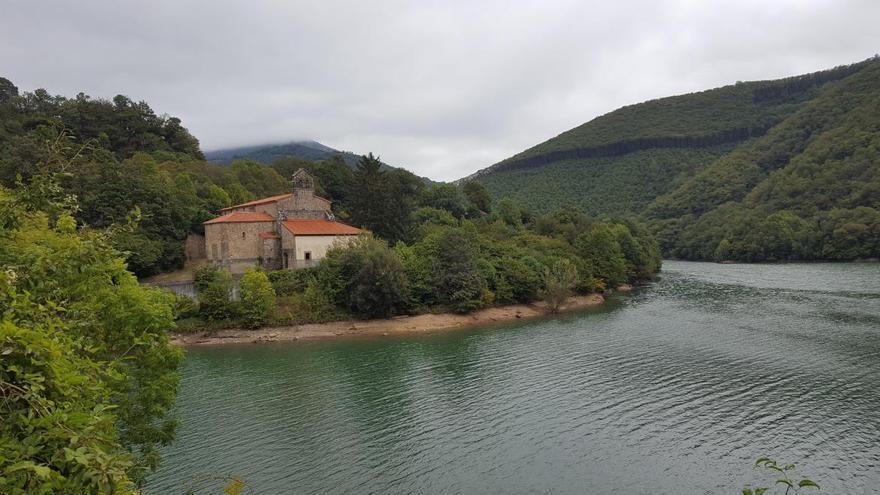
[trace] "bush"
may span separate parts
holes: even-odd
[[[545,268],[542,275],[544,287],[542,291],[542,296],[548,305],[548,308],[553,312],[558,312],[559,308],[571,295],[572,290],[578,282],[578,272],[574,263],[567,259],[562,258],[557,260]]]
[[[591,230],[578,236],[575,245],[578,253],[584,261],[583,268],[586,272],[586,276],[604,281],[606,285],[613,286],[627,281],[627,263],[612,227],[604,224],[594,226]]]
[[[276,302],[276,294],[265,272],[254,270],[248,270],[243,276],[240,282],[241,299],[240,316],[244,325],[251,328],[257,328],[267,323],[273,315]]]
[[[281,319],[284,323],[293,324],[322,323],[344,319],[346,315],[338,310],[331,299],[314,279],[307,286],[304,291],[286,297],[279,306],[279,309],[283,308]]]
[[[407,279],[403,265],[396,252],[388,247],[386,242],[364,234],[348,246],[335,247],[329,251],[321,266],[318,277],[322,289],[338,305],[347,309],[353,313],[366,318],[389,317],[401,311],[407,306],[409,298]]]
[[[198,292],[199,314],[209,322],[231,319],[235,316],[236,308],[231,300],[232,292],[232,276],[228,271],[211,265],[198,268],[194,273],[194,284]]]
[[[311,280],[315,278],[317,273],[318,268],[307,268],[303,269],[289,269],[272,271],[268,273],[269,280],[277,296],[287,296],[304,291]]]
[[[175,321],[178,321],[191,318],[198,315],[198,305],[195,300],[187,296],[186,296],[173,293],[172,310]]]
[[[472,241],[459,229],[448,229],[441,232],[437,239],[436,254],[433,266],[434,285],[438,300],[442,304],[449,305],[454,311],[463,313],[468,312],[483,306],[484,292],[487,288],[486,283],[476,263],[476,254]]]
[[[538,263],[533,259],[517,259],[509,257],[504,257],[499,260],[496,271],[496,285],[495,296],[498,301],[504,303],[526,303],[535,299],[542,285],[540,274],[531,267]]]

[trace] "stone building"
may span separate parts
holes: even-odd
[[[257,265],[267,269],[294,268],[312,266],[322,259],[331,246],[350,242],[362,230],[336,221],[331,211],[331,201],[315,195],[313,178],[303,169],[299,169],[293,176],[293,187],[291,193],[266,198],[222,209],[221,216],[204,222],[206,255],[210,263],[227,267],[234,273],[239,273]]]

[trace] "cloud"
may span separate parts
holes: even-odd
[[[741,80],[768,79],[812,71],[865,59],[876,52],[875,22],[880,16],[880,3],[871,1],[749,1],[727,2],[681,1],[657,2],[507,1],[343,2],[191,1],[155,0],[151,2],[7,0],[0,22],[0,72],[25,90],[41,87],[65,96],[82,92],[107,98],[119,93],[148,101],[157,112],[179,116],[207,149],[308,138],[345,150],[378,153],[388,162],[436,179],[455,179],[489,165],[620,106],[658,97],[710,88]]]

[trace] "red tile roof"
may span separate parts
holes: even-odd
[[[282,222],[285,228],[295,235],[356,235],[361,233],[361,229],[338,222],[320,219],[302,219],[298,220],[286,220]]]
[[[278,195],[256,200],[242,204],[236,205],[221,209],[221,211],[225,211],[245,207],[260,205],[275,202],[285,199],[293,195],[291,192],[286,194]]]
[[[258,234],[260,238],[265,239],[279,239],[280,237],[279,235],[273,232],[263,232],[259,234]]]
[[[225,211],[247,207],[267,204],[283,200],[289,198],[293,193],[288,193],[286,194],[278,195],[260,199],[245,203],[228,207],[221,209],[221,211]],[[319,200],[323,201],[329,204],[332,202],[325,198],[315,195],[314,197]]]
[[[261,212],[232,212],[202,223],[204,224],[231,223],[262,222],[270,222],[275,221],[273,217],[267,213]]]

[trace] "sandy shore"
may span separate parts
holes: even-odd
[[[256,343],[323,339],[345,337],[414,334],[468,328],[521,319],[533,318],[548,315],[547,306],[543,303],[504,306],[488,308],[463,315],[446,313],[395,317],[390,319],[368,320],[349,320],[329,323],[274,327],[268,327],[254,330],[246,329],[228,329],[210,333],[172,334],[172,343],[184,346]],[[561,311],[570,311],[604,303],[604,297],[599,294],[571,297],[565,305],[561,307]]]

